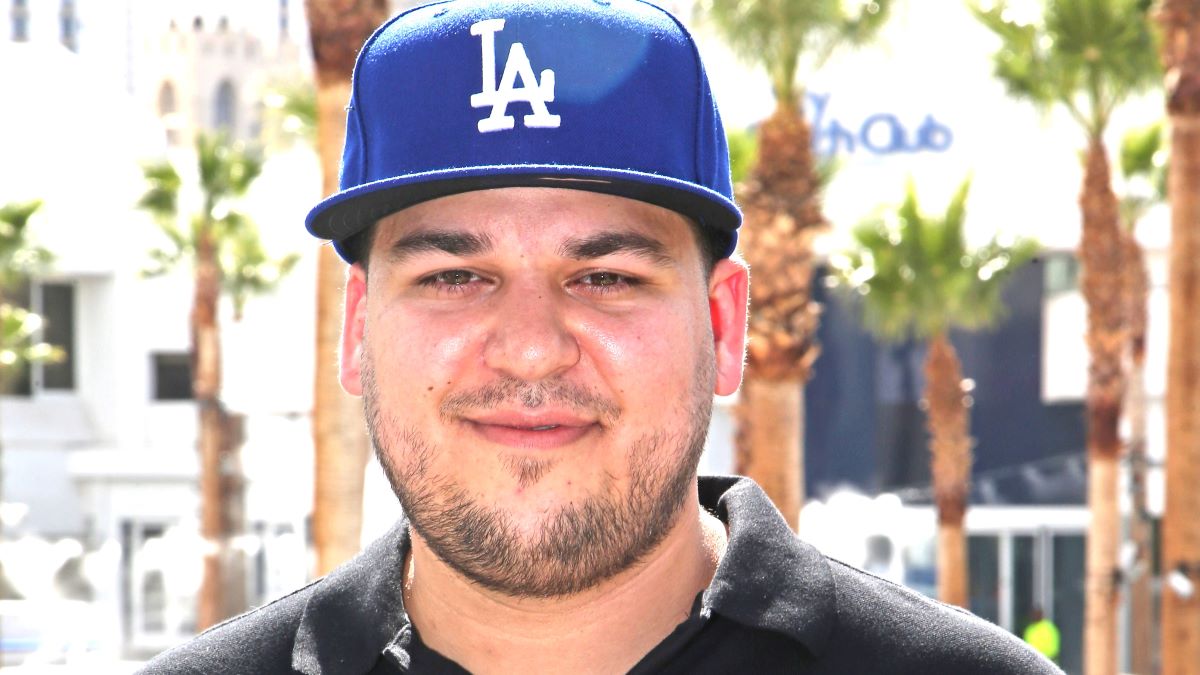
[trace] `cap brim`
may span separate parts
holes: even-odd
[[[736,231],[741,221],[741,214],[737,206],[723,195],[695,184],[660,175],[606,168],[551,165],[509,165],[465,168],[409,175],[367,183],[332,195],[313,208],[306,218],[306,228],[315,236],[332,240],[342,257],[353,263],[341,244],[385,216],[417,203],[458,193],[507,187],[552,187],[582,190],[626,197],[661,206],[693,218],[717,237],[716,251],[723,256],[730,255],[736,242]]]

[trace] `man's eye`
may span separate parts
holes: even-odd
[[[637,285],[636,279],[620,274],[612,272],[594,272],[579,278],[579,283],[598,291],[609,291],[622,289]]]
[[[435,277],[438,282],[454,286],[464,285],[478,278],[476,274],[463,270],[452,270],[438,273]]]
[[[476,274],[467,270],[456,269],[454,270],[448,270],[435,273],[421,279],[419,283],[424,286],[447,289],[458,289],[469,285],[482,279]]]
[[[597,286],[612,286],[624,282],[625,278],[619,275],[609,272],[597,272],[585,276],[582,280],[586,283]]]

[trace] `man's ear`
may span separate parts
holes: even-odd
[[[716,365],[715,393],[719,395],[729,395],[735,392],[740,385],[743,371],[747,326],[748,296],[748,268],[738,260],[721,259],[714,267],[709,284],[709,302],[714,341]]]
[[[358,264],[354,264],[349,269],[345,287],[344,323],[341,340],[340,369],[340,381],[344,389],[349,393],[356,396],[362,396],[361,371],[361,363],[363,358],[363,336],[365,331],[367,282],[365,270]]]

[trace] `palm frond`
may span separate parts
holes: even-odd
[[[848,11],[843,0],[703,0],[695,6],[699,21],[714,26],[736,55],[748,64],[763,68],[771,79],[774,95],[778,101],[798,104],[798,89],[797,76],[801,57],[806,54],[819,61],[841,45],[862,44],[875,34],[888,16],[890,0],[857,3]]]
[[[24,363],[39,362],[52,362],[61,360],[64,356],[63,349],[35,340],[42,327],[42,317],[25,309],[6,303],[0,303],[0,373]]]
[[[257,229],[244,215],[236,218],[237,228],[228,230],[221,241],[219,260],[222,270],[222,287],[234,303],[235,319],[240,320],[247,300],[252,295],[260,295],[273,291],[299,260],[299,255],[294,253],[275,259],[269,258]]]
[[[316,143],[317,112],[316,91],[311,81],[289,82],[275,84],[265,94],[264,101],[268,110],[272,111],[274,123],[284,132],[298,136],[312,144]]]
[[[231,141],[225,133],[218,132],[213,134],[203,133],[197,135],[195,144],[201,189],[205,196],[206,209],[211,214],[223,200],[243,196],[254,180],[261,174],[263,159],[259,153],[242,143]]]
[[[1114,108],[1132,95],[1159,84],[1162,80],[1155,31],[1144,0],[1047,0],[1040,21],[1031,22],[1015,19],[1010,3],[1004,0],[983,6],[979,0],[967,0],[975,17],[1001,39],[1001,47],[993,57],[995,74],[1015,97],[1027,99],[1044,108],[1056,103],[1063,105],[1093,138],[1102,135]]]
[[[757,155],[757,140],[753,131],[748,129],[730,129],[726,131],[732,181],[737,184],[746,178],[755,163]]]
[[[985,7],[977,0],[970,0],[967,5],[975,18],[1000,38],[1002,47],[993,55],[994,74],[1005,84],[1011,96],[1028,100],[1041,107],[1048,106],[1055,100],[1055,92],[1051,85],[1049,56],[1047,48],[1047,41],[1039,32],[1037,26],[1020,22],[1013,18],[1006,2],[992,3]]]
[[[875,39],[879,31],[889,18],[892,5],[891,0],[857,0],[851,3],[842,3],[836,22],[826,30],[818,31],[811,49],[816,54],[814,62],[819,68],[840,48],[860,48]]]
[[[1119,155],[1122,174],[1127,178],[1142,177],[1149,177],[1163,168],[1163,122],[1159,121],[1144,127],[1130,130],[1122,138]]]
[[[45,268],[53,259],[51,252],[44,248],[33,244],[29,237],[29,222],[33,215],[43,204],[39,199],[34,201],[8,203],[0,206],[0,288],[6,288]]]
[[[30,218],[42,205],[42,200],[32,200],[24,202],[13,202],[0,205],[0,237],[5,238],[20,236],[19,233],[23,232]]]
[[[165,275],[175,268],[183,259],[184,253],[181,249],[171,249],[157,248],[149,251],[150,263],[140,271],[140,276],[144,278],[151,278]]]
[[[299,256],[287,256],[277,260],[268,258],[260,240],[257,228],[245,214],[233,208],[262,171],[263,161],[258,151],[231,141],[223,133],[198,135],[196,139],[196,158],[202,207],[190,216],[186,227],[181,224],[178,212],[178,196],[183,184],[179,175],[170,164],[164,162],[148,165],[143,169],[149,186],[139,205],[159,216],[159,226],[167,242],[148,252],[149,262],[142,272],[143,276],[154,276],[167,273],[185,260],[195,260],[199,242],[210,241],[215,245],[221,274],[222,290],[231,296],[239,318],[248,295],[270,291],[294,266]]]
[[[1167,200],[1167,152],[1163,145],[1164,138],[1163,123],[1159,121],[1143,127],[1130,130],[1122,138],[1119,154],[1119,160],[1123,178],[1119,206],[1122,225],[1131,231],[1151,207]]]
[[[168,161],[160,161],[143,165],[143,175],[148,185],[147,190],[138,202],[137,207],[147,211],[159,222],[172,221],[178,216],[178,198],[182,182],[178,173]]]
[[[858,3],[849,13],[843,15],[837,30],[840,37],[840,41],[848,45],[861,46],[874,38],[885,23],[889,17],[893,2],[886,0],[866,0]]]
[[[997,238],[973,250],[965,243],[965,207],[970,185],[969,178],[961,184],[941,217],[926,216],[921,210],[914,185],[910,181],[903,202],[893,213],[861,223],[853,232],[854,247],[830,258],[835,285],[849,292],[860,304],[868,330],[888,341],[932,337],[952,327],[976,328],[992,324],[1001,314],[1000,291],[1012,272],[1030,259],[1038,246],[1025,238],[1007,243]]]

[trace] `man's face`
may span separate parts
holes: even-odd
[[[342,379],[347,390],[363,396],[376,449],[418,537],[443,561],[478,584],[515,596],[557,596],[584,590],[630,566],[666,536],[687,499],[695,500],[695,470],[710,416],[713,393],[733,393],[740,379],[745,324],[746,269],[728,260],[720,261],[707,280],[689,221],[672,211],[629,199],[580,191],[539,188],[509,188],[460,194],[419,204],[380,221],[373,244],[369,276],[355,265],[348,281]]]

